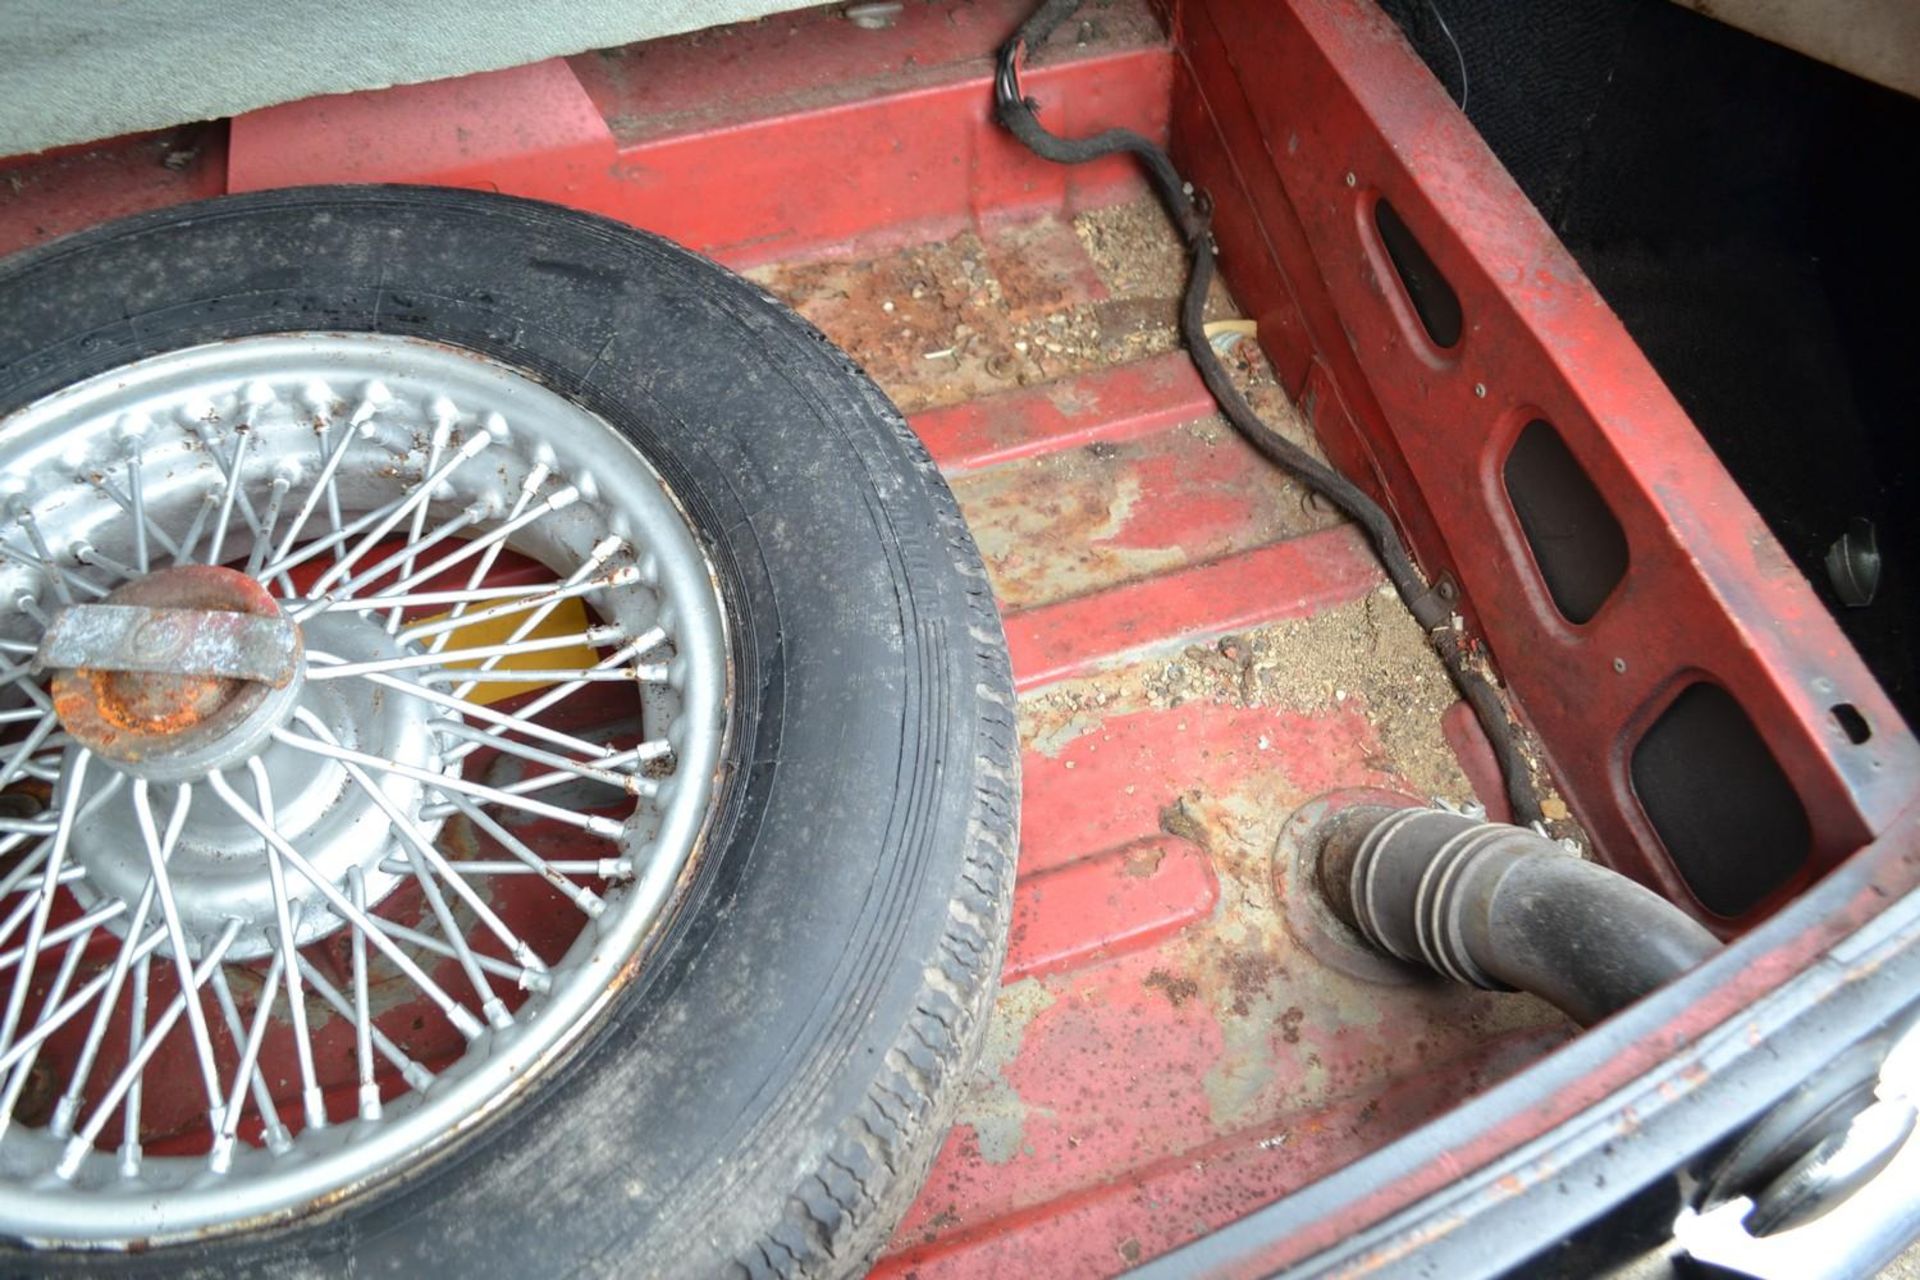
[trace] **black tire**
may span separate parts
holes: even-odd
[[[66,1274],[831,1275],[870,1263],[922,1182],[977,1050],[1006,943],[1018,791],[1013,696],[1004,640],[980,560],[947,488],[891,403],[847,358],[792,312],[726,270],[651,235],[544,204],[465,192],[412,188],[312,188],[241,196],[164,210],[74,236],[0,264],[0,414],[121,363],[200,342],[286,330],[374,331],[442,340],[517,366],[630,433],[686,504],[719,570],[732,624],[737,760],[725,782],[711,850],[656,956],[580,1051],[454,1150],[319,1217],[271,1232],[118,1255],[50,1253],[0,1245],[0,1269]]]

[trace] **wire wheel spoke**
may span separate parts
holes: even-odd
[[[0,774],[0,1171],[0,1203],[0,1229],[106,1243],[291,1215],[339,1190],[399,1171],[542,1067],[624,980],[694,855],[723,739],[726,668],[713,570],[655,473],[602,422],[517,374],[441,346],[343,335],[284,335],[156,358],[118,372],[112,394],[69,409],[54,395],[0,449],[7,474],[76,476],[73,487],[14,496],[0,518]],[[123,615],[176,627],[172,660],[112,639]],[[79,1191],[137,1186],[140,1208],[109,1221]],[[245,649],[255,636],[293,643],[292,661]]]
[[[192,971],[189,947],[165,865],[170,851],[163,843],[152,812],[149,785],[145,779],[134,782],[133,805],[150,863],[152,882],[161,906],[182,991],[190,991],[197,987]],[[192,1033],[202,1079],[206,1091],[210,1125],[216,1133],[224,1127],[224,1108],[205,1013],[197,999],[187,998],[184,1006]]]

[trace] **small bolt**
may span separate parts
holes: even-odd
[[[1612,667],[1617,674],[1624,674],[1627,669],[1626,659],[1617,657],[1612,660]]]
[[[1352,188],[1357,185],[1357,180],[1356,175],[1350,171],[1345,174],[1345,182],[1348,187]]]
[[[1457,597],[1457,589],[1452,581],[1444,578],[1436,587],[1437,593],[1443,600],[1452,601]]]
[[[1479,398],[1485,398],[1487,394],[1487,389],[1484,383],[1476,383],[1473,388],[1475,396]]]

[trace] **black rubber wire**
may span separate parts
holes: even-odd
[[[1163,149],[1137,132],[1116,127],[1085,138],[1065,139],[1045,129],[1037,119],[1037,103],[1021,94],[1017,63],[1023,50],[1038,47],[1082,6],[1083,0],[1045,0],[999,51],[995,83],[995,113],[997,121],[1035,154],[1055,163],[1075,164],[1123,152],[1135,156],[1185,241],[1189,257],[1189,274],[1180,312],[1181,337],[1205,385],[1232,426],[1267,458],[1333,504],[1364,530],[1396,591],[1441,656],[1457,690],[1477,716],[1495,753],[1515,822],[1528,825],[1543,818],[1530,768],[1517,746],[1514,727],[1498,694],[1477,669],[1454,626],[1450,601],[1427,585],[1388,513],[1354,483],[1262,422],[1230,379],[1204,332],[1204,308],[1216,270],[1207,198],[1184,181]]]

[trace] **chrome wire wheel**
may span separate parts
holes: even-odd
[[[109,1248],[224,1233],[288,1219],[409,1169],[537,1081],[633,980],[702,847],[724,750],[729,696],[725,608],[702,545],[662,478],[620,431],[520,372],[451,346],[377,335],[309,333],[253,337],[158,355],[67,388],[0,420],[0,1178],[0,1233],[37,1243]]]

